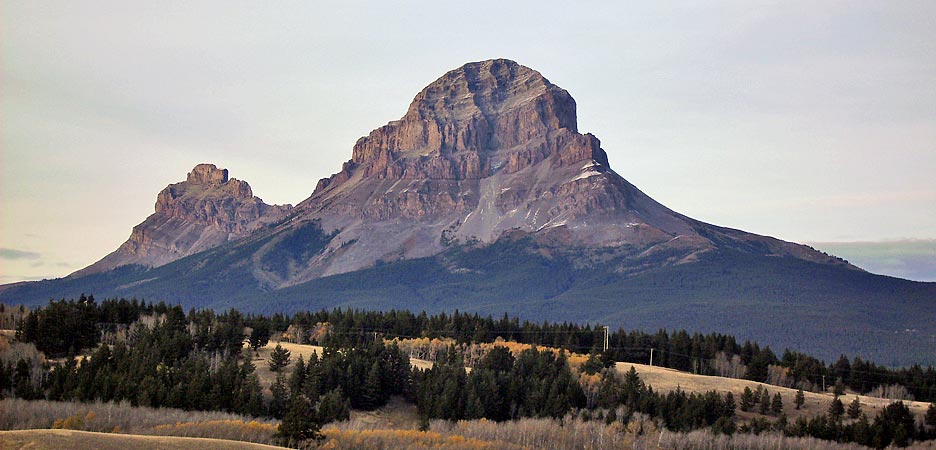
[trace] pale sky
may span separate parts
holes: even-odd
[[[825,242],[936,239],[936,1],[914,1],[550,2],[546,1],[396,2],[87,1],[0,1],[0,282],[63,276],[96,261],[128,239],[131,228],[152,212],[156,194],[201,162],[214,162],[250,184],[267,203],[298,203],[310,195],[317,180],[339,170],[357,138],[403,114],[416,92],[445,72],[467,62],[504,57],[535,69],[577,99],[580,131],[598,135],[615,171],[670,208],[704,221],[798,242]]]

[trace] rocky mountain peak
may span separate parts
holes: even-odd
[[[352,157],[338,174],[320,181],[315,192],[333,189],[350,179],[353,172],[371,180],[476,180],[486,178],[500,171],[514,173],[548,159],[556,166],[594,162],[607,167],[607,158],[597,139],[590,134],[580,135],[577,130],[575,102],[567,91],[551,83],[538,72],[509,60],[497,59],[466,64],[445,74],[418,93],[402,118],[377,129],[357,141],[352,152]]]
[[[219,169],[215,164],[203,163],[195,166],[192,171],[188,173],[186,181],[191,184],[222,184],[228,182],[228,169]]]
[[[155,209],[156,213],[192,219],[207,224],[229,222],[234,219],[232,215],[225,220],[223,213],[220,217],[217,212],[224,210],[214,207],[204,207],[208,205],[223,204],[227,206],[233,206],[233,200],[243,204],[258,205],[263,204],[262,200],[254,197],[251,188],[247,182],[231,178],[227,169],[220,169],[213,164],[202,163],[195,166],[192,171],[188,173],[186,181],[169,185],[158,194]]]
[[[548,109],[537,111],[543,130],[566,128],[577,132],[575,103],[568,92],[552,84],[538,72],[510,60],[497,59],[466,64],[447,73],[422,90],[411,103],[403,121],[426,120],[437,120],[445,122],[470,122],[474,117],[482,116],[496,121],[498,116],[520,109],[550,105]]]
[[[133,228],[130,238],[115,251],[96,263],[74,274],[81,275],[108,270],[122,265],[133,264],[155,267],[213,247],[228,241],[244,237],[264,225],[281,219],[292,209],[290,205],[269,205],[253,195],[251,188],[247,182],[229,177],[229,171],[204,162],[195,166],[188,174],[185,181],[169,185],[158,193],[153,214]]]

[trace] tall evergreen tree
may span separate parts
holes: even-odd
[[[740,407],[741,411],[746,412],[750,410],[754,403],[754,395],[751,389],[746,385],[740,399]]]
[[[878,415],[875,419],[873,424],[873,428],[877,429],[878,439],[880,442],[880,448],[886,447],[892,443],[896,446],[901,447],[907,446],[910,440],[914,439],[916,431],[915,419],[911,411],[901,400],[887,405]]]
[[[315,410],[307,398],[301,395],[296,395],[290,400],[288,409],[283,418],[277,430],[276,436],[282,444],[292,447],[300,447],[305,441],[312,440],[319,440],[323,438],[321,432],[321,424],[319,421]]]
[[[782,399],[780,393],[776,393],[773,397],[771,404],[771,413],[775,415],[781,415],[783,406]]]
[[[849,405],[847,412],[849,418],[853,419],[857,419],[862,413],[860,400],[857,395]]]
[[[288,366],[290,361],[290,352],[279,344],[277,344],[272,351],[269,361],[269,369],[273,372],[277,372],[284,367]]]
[[[248,343],[252,350],[256,352],[261,347],[265,346],[269,341],[271,334],[268,320],[259,320],[255,322],[250,335]]]
[[[276,418],[282,418],[285,411],[288,405],[289,395],[288,388],[282,374],[278,374],[274,382],[270,387],[271,393],[271,399],[268,410],[269,415]]]
[[[795,408],[799,411],[804,404],[805,402],[805,396],[802,388],[799,388],[796,393],[795,399],[794,400]]]
[[[288,379],[288,386],[291,397],[300,394],[305,383],[307,375],[307,369],[302,355],[299,355],[294,366],[293,370]]]
[[[832,402],[829,407],[828,414],[829,418],[836,421],[840,420],[845,412],[845,408],[844,405],[840,399],[836,397]]]
[[[770,407],[771,405],[769,391],[765,389],[761,393],[760,397],[759,410],[760,414],[767,415],[770,411]]]
[[[736,414],[736,405],[732,391],[728,391],[725,396],[724,404],[722,415],[726,417],[734,417]]]
[[[362,392],[362,402],[361,406],[365,409],[372,409],[382,404],[382,400],[383,392],[381,384],[381,368],[378,360],[376,358],[368,371],[364,381]]]

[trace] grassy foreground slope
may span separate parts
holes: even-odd
[[[0,449],[7,450],[19,449],[42,450],[48,449],[101,450],[124,450],[128,449],[177,450],[193,449],[220,450],[249,450],[282,449],[282,447],[244,442],[218,439],[117,434],[69,430],[38,429],[31,430],[0,431]]]

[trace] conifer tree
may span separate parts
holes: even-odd
[[[275,381],[271,386],[271,400],[269,406],[269,415],[277,418],[281,418],[287,406],[288,398],[288,389],[284,378],[282,374],[278,374]]]
[[[474,383],[468,383],[468,391],[466,397],[465,411],[464,415],[467,420],[479,419],[485,416],[485,411],[478,392],[474,388]]]
[[[590,353],[585,363],[581,364],[579,370],[589,375],[593,375],[597,373],[605,367],[596,349],[593,348]]]
[[[744,390],[741,396],[740,403],[740,407],[741,411],[746,412],[750,410],[754,403],[753,398],[753,393],[749,387],[745,386]]]
[[[272,372],[279,372],[280,369],[289,365],[290,357],[290,352],[284,348],[279,344],[277,344],[271,353],[269,363],[269,367]]]
[[[828,412],[828,416],[832,419],[836,421],[840,420],[845,411],[844,405],[839,398],[835,398],[830,405]]]
[[[362,396],[362,402],[361,406],[365,409],[374,409],[382,403],[382,390],[380,378],[380,367],[379,360],[375,359],[368,372],[365,378],[363,388],[361,392]]]
[[[796,410],[802,409],[801,408],[805,402],[805,396],[803,391],[801,387],[797,391],[794,402]]]
[[[302,355],[299,355],[294,366],[294,368],[288,380],[288,385],[291,397],[297,395],[301,392],[307,376],[306,366]]]
[[[929,406],[925,415],[924,421],[926,425],[936,428],[936,400],[929,405]]]
[[[259,320],[253,327],[249,340],[249,347],[256,352],[261,347],[265,346],[268,342],[271,334],[269,324],[266,320]]]
[[[773,397],[771,404],[771,412],[775,415],[781,415],[783,406],[782,399],[780,393],[776,393]]]
[[[736,412],[736,405],[732,391],[728,391],[725,396],[723,412],[723,417],[731,417],[735,416]]]
[[[31,370],[29,362],[24,358],[20,358],[17,362],[14,374],[14,379],[15,395],[20,398],[27,400],[33,399],[36,395],[35,390],[31,382]]]
[[[347,420],[350,416],[350,403],[348,399],[343,393],[340,387],[338,387],[321,396],[317,406],[317,413],[321,423],[326,424],[334,421]]]
[[[847,412],[849,418],[853,419],[857,419],[861,414],[861,404],[859,398],[856,396],[852,402],[849,405]]]
[[[299,447],[304,441],[322,439],[321,428],[316,412],[308,400],[303,395],[296,395],[290,400],[288,409],[277,430],[276,436],[282,444],[292,447]]]
[[[764,389],[760,398],[760,403],[759,412],[763,415],[767,415],[770,411],[770,396],[768,390]]]

